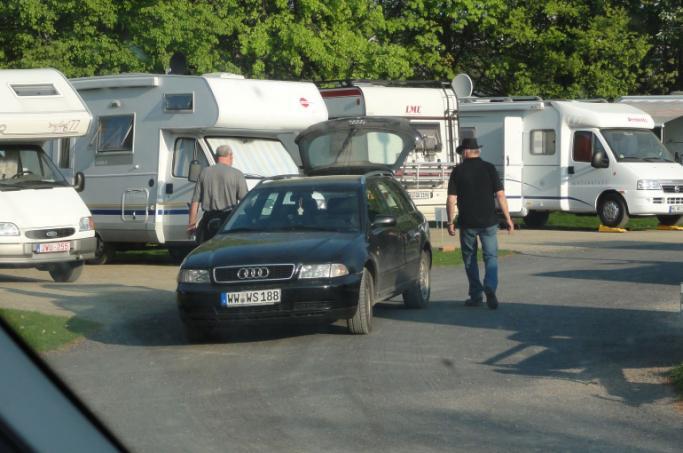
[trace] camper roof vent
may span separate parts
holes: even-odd
[[[212,73],[204,74],[203,77],[219,78],[224,79],[244,79],[246,78],[242,75],[232,73],[222,72],[218,72],[216,73]]]
[[[53,84],[48,83],[46,84],[12,84],[10,85],[13,90],[17,96],[23,97],[36,96],[56,96],[60,94],[56,89]]]

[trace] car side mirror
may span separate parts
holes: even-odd
[[[374,228],[377,227],[388,227],[395,226],[396,224],[396,218],[393,216],[383,215],[381,215],[376,217],[371,226]]]
[[[609,160],[604,150],[596,150],[593,155],[591,162],[591,166],[595,168],[609,168]]]
[[[74,176],[74,188],[77,192],[81,192],[84,190],[85,186],[85,177],[83,173],[79,171]]]
[[[683,154],[682,156],[679,152],[675,152],[674,155],[674,157],[675,161],[682,165],[683,165]]]
[[[198,160],[194,160],[190,163],[188,175],[188,180],[191,182],[197,182],[199,178],[199,176],[202,170],[202,166]]]

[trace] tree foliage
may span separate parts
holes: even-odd
[[[166,72],[172,55],[185,55],[189,73],[228,71],[258,78],[321,80],[354,78],[415,79],[449,79],[461,71],[472,75],[477,91],[486,94],[539,95],[549,97],[612,97],[632,93],[663,93],[683,88],[683,7],[678,0],[540,0],[533,2],[515,0],[70,0],[6,0],[0,4],[0,67],[22,68],[52,66],[71,77],[126,72]]]

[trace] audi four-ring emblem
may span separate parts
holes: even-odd
[[[269,273],[269,269],[266,267],[242,267],[237,272],[237,276],[240,280],[253,279],[263,279],[268,277]]]

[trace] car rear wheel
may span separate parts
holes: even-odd
[[[372,276],[366,267],[362,274],[358,300],[358,306],[355,315],[347,320],[348,328],[351,334],[367,334],[371,332],[372,328],[372,307],[374,299],[374,286]]]
[[[683,216],[679,215],[657,215],[657,217],[661,225],[670,226],[679,225],[682,223],[681,220]]]
[[[73,282],[77,280],[81,274],[84,266],[84,261],[74,261],[70,262],[51,264],[48,267],[48,271],[50,275],[55,282]]]
[[[411,287],[402,294],[405,306],[409,308],[424,308],[429,304],[431,285],[430,273],[431,263],[429,252],[423,251],[421,255],[418,277]]]

